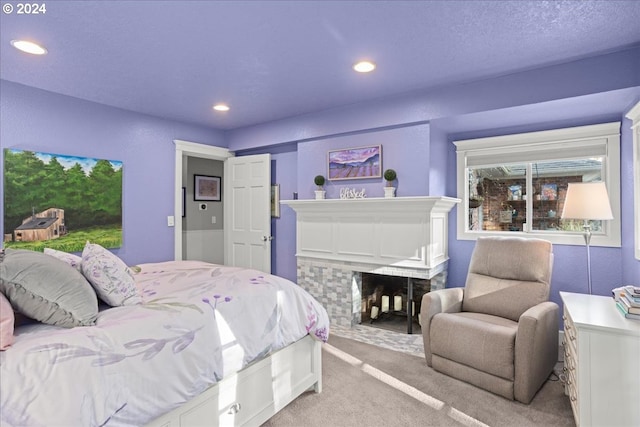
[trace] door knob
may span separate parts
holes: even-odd
[[[273,236],[264,236],[263,235],[262,240],[266,242],[267,241],[271,241],[273,240]]]

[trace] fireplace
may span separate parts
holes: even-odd
[[[297,215],[296,230],[297,283],[310,293],[326,308],[332,323],[347,327],[370,321],[370,307],[363,308],[369,297],[364,298],[363,293],[370,293],[363,285],[363,275],[398,276],[407,288],[402,308],[406,312],[409,282],[416,288],[434,290],[444,288],[446,284],[448,261],[448,213],[460,199],[427,196],[418,197],[306,200],[292,200],[280,202],[295,210]],[[416,305],[413,319],[419,312],[418,295],[412,298]],[[382,297],[378,311],[382,312]]]
[[[361,308],[361,324],[410,334],[421,332],[418,316],[420,312],[421,301],[424,294],[430,291],[430,280],[408,278],[397,276],[391,276],[368,273],[362,273]]]
[[[332,323],[346,327],[352,327],[357,324],[368,323],[370,319],[370,309],[363,309],[363,300],[367,290],[363,291],[363,276],[370,274],[392,277],[405,287],[410,279],[413,284],[428,282],[428,285],[415,286],[416,288],[433,290],[445,288],[447,276],[446,268],[430,278],[418,275],[416,271],[402,270],[395,268],[381,268],[377,266],[361,264],[320,261],[298,257],[298,284],[310,293],[326,308]],[[399,327],[405,334],[408,330],[407,323]],[[420,305],[416,304],[415,315],[419,314]],[[386,326],[390,324],[378,322],[374,326]],[[422,297],[423,293],[418,297],[414,296],[413,301],[418,303],[417,299]],[[413,333],[418,333],[420,328],[413,328]],[[368,311],[369,317],[363,316]],[[407,308],[405,302],[403,309]]]

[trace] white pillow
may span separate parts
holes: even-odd
[[[81,265],[83,274],[92,285],[101,299],[111,306],[133,305],[142,303],[142,299],[138,294],[135,282],[127,265],[118,257],[98,244],[91,244],[88,240],[82,254],[82,261]]]
[[[69,253],[49,248],[45,248],[44,251],[45,254],[52,256],[65,262],[73,267],[80,272],[82,272],[81,266],[82,258],[79,256]]]

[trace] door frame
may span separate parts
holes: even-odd
[[[190,157],[203,158],[222,161],[234,156],[234,153],[225,148],[175,139],[173,141],[175,145],[175,170],[174,203],[174,260],[183,260],[182,229],[182,192],[183,182],[182,178],[184,161],[186,157]]]

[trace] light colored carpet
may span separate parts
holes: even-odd
[[[547,381],[529,406],[508,400],[434,371],[426,365],[424,358],[411,355],[332,335],[328,344],[323,345],[323,391],[319,395],[308,391],[265,423],[262,427],[330,426],[334,427],[381,426],[519,426],[575,426],[570,405],[560,381]]]

